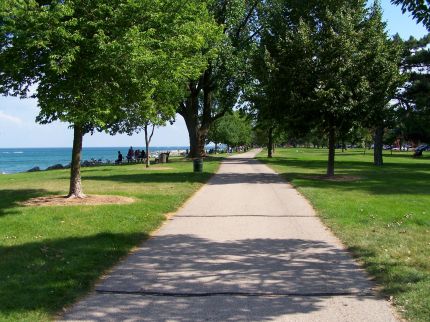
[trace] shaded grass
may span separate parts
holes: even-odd
[[[274,159],[267,159],[261,154],[259,158],[280,173],[311,201],[323,220],[342,240],[363,263],[366,268],[382,286],[382,292],[388,297],[392,296],[394,303],[405,317],[413,321],[430,321],[430,158],[413,159],[410,153],[402,153],[388,154],[384,156],[385,166],[376,168],[372,163],[372,154],[364,155],[359,151],[338,152],[336,156],[336,174],[361,177],[358,181],[341,182],[313,179],[308,176],[325,174],[327,155],[327,150],[301,149],[279,149]]]
[[[0,176],[0,321],[43,321],[50,320],[63,308],[88,292],[98,277],[143,240],[166,219],[164,214],[175,210],[213,174],[218,167],[221,158],[211,158],[204,161],[204,173],[192,173],[192,162],[173,158],[171,163],[156,166],[161,170],[148,170],[142,165],[107,166],[83,169],[82,175],[85,194],[119,195],[136,198],[136,203],[124,205],[29,207],[22,207],[18,203],[34,197],[67,193],[69,174],[67,170],[52,171],[37,173],[26,173]]]

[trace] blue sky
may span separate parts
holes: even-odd
[[[38,113],[37,101],[30,99],[20,99],[12,97],[0,97],[0,148],[21,147],[72,147],[73,134],[66,124],[58,122],[46,125],[40,125],[35,123],[35,118]],[[418,39],[428,33],[422,25],[417,25],[408,14],[402,15],[400,8],[395,6],[391,5],[389,0],[382,0],[381,2],[384,12],[384,16],[387,23],[387,28],[390,35],[399,33],[402,38],[406,39],[412,35]],[[183,118],[178,115],[176,123],[159,129],[155,132],[152,144],[154,146],[185,146],[189,145],[188,134]],[[84,136],[84,147],[135,146],[144,146],[144,141],[143,134],[136,134],[132,136],[122,135],[111,136],[104,134],[96,134]]]

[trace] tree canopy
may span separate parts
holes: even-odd
[[[213,142],[217,144],[221,143],[233,147],[249,145],[252,139],[252,128],[250,120],[237,111],[230,114],[226,115],[218,119],[212,124],[208,134],[207,140]]]
[[[396,117],[396,125],[398,136],[417,144],[424,142],[430,142],[430,131],[429,127],[430,121],[430,76],[429,72],[430,64],[430,51],[428,47],[430,43],[430,34],[419,39],[412,38],[405,42],[404,46],[405,50],[402,64],[402,68],[406,77],[406,81],[402,89],[396,97],[398,101]]]
[[[249,55],[254,45],[255,37],[257,33],[255,20],[258,6],[263,2],[259,0],[245,1],[239,0],[213,0],[209,6],[211,15],[222,29],[224,37],[221,42],[215,44],[219,50],[217,57],[205,61],[207,68],[200,76],[190,80],[188,84],[188,95],[178,107],[178,112],[185,120],[189,134],[190,142],[190,156],[197,157],[204,155],[204,146],[209,128],[214,121],[233,109],[237,103],[248,77]]]
[[[30,1],[4,0],[0,8],[0,89],[2,93],[27,96],[31,86],[38,86],[33,96],[37,98],[40,110],[37,120],[43,124],[58,120],[69,123],[75,129],[70,196],[83,196],[80,184],[79,162],[83,135],[88,132],[113,130],[127,115],[126,110],[133,106],[138,106],[141,113],[149,112],[162,106],[173,105],[185,94],[183,85],[186,80],[198,77],[207,65],[207,55],[213,53],[202,50],[222,33],[209,14],[205,2],[194,0],[184,2],[175,0],[108,0],[92,1],[78,0],[56,1]]]
[[[380,7],[376,4],[370,8],[366,8],[366,2],[361,0],[339,1],[309,1],[303,2],[268,0],[261,16],[262,28],[258,53],[254,59],[255,89],[251,91],[251,100],[257,110],[256,115],[268,128],[274,124],[285,128],[299,136],[305,136],[312,130],[328,136],[330,153],[327,172],[330,176],[334,174],[334,154],[337,138],[345,136],[364,119],[384,119],[383,110],[393,96],[399,81],[400,47],[390,40],[386,34]]]

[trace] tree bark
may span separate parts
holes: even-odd
[[[207,131],[198,127],[198,125],[192,125],[188,126],[189,123],[186,121],[187,126],[189,135],[190,144],[190,148],[189,157],[192,158],[197,158],[204,157],[206,154],[204,148],[207,135]],[[193,121],[191,120],[190,124]]]
[[[201,125],[199,119],[199,108],[198,95],[201,90],[200,85],[191,84],[189,85],[190,93],[186,101],[182,103],[180,108],[178,112],[184,118],[187,128],[189,136],[190,145],[190,149],[188,157],[193,158],[198,158],[204,156],[204,145],[205,144],[201,145],[202,138],[200,133]],[[205,140],[206,136],[202,139]]]
[[[149,123],[146,123],[144,127],[145,139],[146,161],[145,159],[146,168],[149,168],[150,164],[149,146],[153,136],[155,128],[155,125],[153,125],[151,133],[148,136],[148,129]]]
[[[267,143],[268,151],[268,158],[272,158],[273,156],[273,127],[270,127],[269,131],[268,132],[268,145]]]
[[[192,158],[197,158],[204,157],[206,154],[204,149],[208,131],[209,124],[200,125],[197,119],[198,115],[192,116],[187,113],[184,117],[185,122],[188,130],[190,144],[190,148],[189,157]]]
[[[334,176],[335,172],[335,167],[334,169],[335,163],[335,147],[336,141],[335,132],[335,128],[331,125],[329,132],[329,141],[328,145],[329,147],[329,151],[327,169],[327,176],[330,177]]]
[[[375,129],[374,138],[374,165],[378,166],[382,166],[383,164],[383,140],[384,128],[383,126],[379,126]]]
[[[67,197],[70,198],[84,198],[86,197],[83,192],[81,180],[81,157],[83,137],[84,132],[82,126],[75,124],[74,127],[74,134],[72,154],[71,170],[70,183],[69,193]]]

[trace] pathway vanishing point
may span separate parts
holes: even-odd
[[[365,273],[354,261],[328,229],[324,227],[309,204],[302,196],[271,169],[253,159],[258,150],[226,159],[216,175],[186,203],[184,207],[158,231],[154,237],[144,243],[97,285],[94,292],[68,310],[61,320],[69,321],[290,321],[397,321],[392,309],[386,301],[375,296],[374,286]]]

